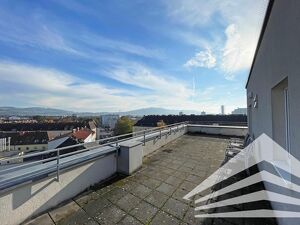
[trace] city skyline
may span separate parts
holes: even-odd
[[[61,2],[57,1],[23,2],[16,4],[8,1],[3,3],[0,10],[0,49],[1,53],[0,62],[0,105],[5,106],[28,107],[33,106],[57,108],[81,112],[86,111],[96,112],[107,111],[126,111],[140,108],[159,107],[171,109],[204,110],[210,113],[218,113],[223,103],[229,112],[236,108],[246,106],[245,84],[256,46],[267,3],[266,0],[242,1],[172,1],[157,0],[152,2],[142,1],[119,2],[115,1],[103,2],[91,1],[87,4],[71,1]]]

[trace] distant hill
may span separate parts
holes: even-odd
[[[49,108],[33,107],[25,108],[7,107],[0,107],[0,116],[33,116],[37,115],[44,116],[57,116],[72,115],[73,113],[74,112],[68,111],[57,109]]]
[[[152,115],[178,115],[180,111],[181,112],[185,114],[201,114],[197,111],[185,110],[173,110],[161,108],[155,108],[155,107],[139,109],[125,112],[100,112],[96,113],[92,112],[79,112],[69,111],[51,108],[33,107],[26,108],[8,107],[0,107],[0,116],[34,116],[38,115],[43,116],[69,116],[75,114],[79,116],[99,116],[105,114],[109,114],[114,113],[112,114],[127,115],[137,116]]]
[[[197,111],[187,110],[172,110],[163,108],[159,108],[151,107],[149,108],[144,108],[130,111],[126,112],[119,113],[119,114],[124,115],[145,116],[143,115],[177,115],[180,113],[178,112],[183,112],[183,114],[199,114],[201,113]]]

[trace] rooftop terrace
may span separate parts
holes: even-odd
[[[46,212],[50,213],[38,218],[36,224],[47,224],[46,222],[61,224],[115,224],[129,218],[145,224],[162,224],[166,223],[179,224],[184,221],[188,224],[193,224],[193,203],[183,201],[182,197],[188,193],[219,167],[224,158],[224,154],[226,147],[226,137],[245,136],[248,127],[206,125],[194,125],[185,122],[136,132],[128,134],[105,139],[101,139],[89,144],[80,144],[17,157],[8,159],[12,167],[0,169],[0,220],[3,225],[20,224]],[[41,154],[44,158],[27,163],[21,163],[27,157],[34,157]],[[63,151],[76,147],[84,147],[83,149],[68,153]],[[79,197],[77,195],[88,189],[91,190]],[[53,209],[62,204],[68,204],[53,211]],[[4,164],[7,160],[0,160]]]
[[[226,138],[200,135],[184,135],[162,147],[144,158],[142,167],[136,172],[130,176],[125,177],[117,176],[105,183],[98,184],[78,196],[56,208],[31,221],[26,224],[107,224],[153,224],[155,225],[166,224],[174,225],[179,224],[203,224],[204,220],[194,218],[194,205],[193,201],[186,201],[182,198],[218,168],[224,159],[224,152],[228,142]]]

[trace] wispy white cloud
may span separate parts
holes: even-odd
[[[1,105],[10,105],[18,102],[23,106],[33,106],[52,107],[78,111],[94,111],[92,112],[128,110],[147,107],[161,107],[173,109],[188,109],[200,111],[203,110],[214,113],[219,111],[219,106],[224,103],[222,98],[215,98],[217,87],[209,87],[197,89],[195,94],[189,85],[179,80],[160,74],[155,74],[148,68],[140,66],[134,73],[117,70],[110,74],[117,80],[121,82],[150,90],[149,92],[134,91],[132,88],[116,88],[102,84],[97,82],[79,79],[75,75],[56,70],[12,62],[0,61],[0,83],[5,84],[0,91],[0,99]],[[239,100],[236,105],[241,106]]]
[[[228,0],[213,0],[209,1],[203,0],[187,0],[185,1],[176,0],[172,1],[165,1],[169,12],[169,14],[174,21],[191,28],[204,27],[212,26],[213,23],[220,24],[225,27],[224,33],[226,38],[222,40],[218,40],[219,44],[217,44],[218,49],[216,49],[216,40],[214,39],[203,41],[202,38],[198,41],[202,49],[209,48],[214,49],[214,52],[218,55],[216,61],[218,68],[222,70],[226,78],[233,79],[238,71],[249,69],[253,58],[259,35],[265,12],[268,4],[268,0],[257,0],[253,1],[243,0],[234,1]],[[198,43],[193,35],[191,41],[194,43]],[[223,36],[220,34],[216,34],[214,35]]]
[[[112,69],[105,72],[109,77],[123,83],[133,85],[137,87],[148,89],[160,94],[164,94],[164,96],[168,95],[172,95],[177,97],[179,96],[184,98],[192,96],[192,90],[182,80],[178,80],[173,77],[154,70],[147,67],[143,65],[136,63],[129,63],[129,64],[116,67]]]
[[[207,25],[207,23],[211,21],[214,14],[216,12],[224,5],[225,1],[219,0],[208,0],[210,1],[202,0],[188,0],[184,1],[178,0],[171,1],[165,0],[166,5],[170,16],[173,18],[178,22],[192,27],[203,26]]]
[[[16,15],[9,13],[2,9],[0,9],[0,41],[11,44],[21,46],[25,46],[34,47],[38,49],[49,49],[59,51],[67,54],[78,55],[84,55],[79,51],[72,47],[60,33],[56,30],[51,28],[45,24],[40,21],[38,16],[28,15],[28,18],[25,19]]]
[[[121,36],[118,40],[105,37],[95,33],[96,32],[90,32],[83,26],[78,25],[77,29],[81,31],[74,35],[70,29],[62,29],[68,25],[61,21],[52,24],[51,21],[47,22],[41,19],[41,12],[29,14],[26,20],[18,15],[12,14],[0,9],[0,40],[4,43],[9,43],[14,45],[31,47],[35,49],[52,50],[58,51],[61,53],[95,61],[104,60],[117,60],[122,57],[116,53],[146,57],[160,60],[164,58],[163,52],[159,49],[129,42],[130,41],[123,41]],[[84,9],[94,11],[90,8],[78,3],[70,3],[70,7],[77,8],[81,13]]]
[[[191,67],[199,67],[208,68],[212,68],[216,66],[216,59],[211,50],[209,48],[204,51],[201,51],[195,54],[195,56],[188,60],[184,65],[184,66],[188,68]]]
[[[14,98],[22,98],[23,104],[42,106],[63,108],[81,111],[109,110],[118,110],[121,104],[123,108],[130,107],[130,105],[128,105],[134,101],[137,105],[141,104],[141,100],[131,95],[130,91],[105,86],[99,83],[94,83],[82,80],[73,75],[52,69],[36,67],[29,65],[10,62],[0,62],[0,82],[7,85],[12,88],[1,94],[2,104],[5,102],[14,102]]]
[[[20,16],[0,9],[0,42],[10,44],[19,50],[26,49],[26,54],[19,57],[33,64],[22,64],[14,62],[0,61],[0,104],[9,104],[18,101],[25,105],[48,106],[80,111],[114,111],[145,107],[161,107],[183,109],[205,110],[209,112],[219,112],[219,104],[226,104],[220,100],[225,96],[215,97],[216,92],[220,92],[217,87],[198,88],[193,89],[192,81],[183,75],[186,71],[176,66],[185,64],[174,59],[174,68],[170,69],[171,65],[161,65],[161,60],[171,59],[175,55],[165,56],[170,46],[164,42],[144,40],[140,39],[133,34],[128,36],[124,33],[124,37],[118,33],[114,39],[109,39],[110,34],[94,29],[79,21],[77,29],[68,28],[64,22],[58,16],[56,21],[46,20],[47,15],[54,19],[58,14],[45,10],[48,14],[44,16],[33,14],[43,12],[43,9],[30,11],[26,20]],[[228,28],[224,33],[225,40],[221,39],[219,34],[202,36],[198,32],[193,33],[192,30],[207,26],[214,20],[214,15],[222,10],[224,18],[232,18],[226,14],[224,9],[226,4],[216,0],[207,1],[199,0],[204,5],[197,5],[199,1],[183,1],[176,0],[168,5],[170,16],[189,28],[182,31],[180,35],[172,34],[174,38],[181,39],[188,45],[195,47],[196,51],[190,55],[191,59],[185,63],[186,67],[201,67],[221,69],[229,79],[233,71],[237,71],[244,67],[245,63],[236,63],[235,59],[240,60],[240,46],[247,48],[247,40],[242,38],[245,34],[240,25],[235,22],[241,20],[234,18],[224,20],[224,27]],[[101,18],[96,9],[81,3],[67,4],[64,6],[85,16],[92,15],[93,19]],[[89,81],[89,74],[95,75],[98,71],[106,72],[107,77],[116,80],[103,79],[111,85],[101,83],[101,78],[97,81]],[[55,69],[32,65],[39,62],[44,63],[49,57],[50,61],[45,64],[67,71],[78,71],[78,74],[68,73]],[[33,59],[25,57],[30,46],[35,50]],[[50,53],[47,57],[37,60],[40,50]],[[58,59],[51,61],[52,53],[67,62],[63,65]],[[175,46],[174,50],[181,52],[181,47]],[[155,47],[160,45],[162,49],[166,48],[165,52]],[[70,59],[69,55],[83,58]],[[82,73],[87,70],[87,75]],[[166,28],[165,33],[170,32]],[[136,59],[136,63],[130,61]],[[176,9],[179,3],[180,8]],[[175,71],[173,75],[171,71]]]
[[[251,46],[251,41],[250,43],[248,39],[243,39],[242,35],[238,30],[235,24],[232,24],[227,27],[225,32],[227,38],[225,46],[223,51],[221,64],[221,68],[225,73],[226,78],[231,79],[234,77],[234,72],[240,71],[240,70],[249,68],[250,65],[253,58],[255,47],[254,45]],[[251,47],[249,48],[250,45]]]
[[[110,39],[105,37],[87,32],[85,33],[77,36],[76,39],[80,41],[85,45],[95,48],[106,49],[108,49],[129,54],[146,57],[150,58],[163,59],[164,57],[162,51],[158,49],[152,48],[148,48],[144,46],[123,41],[119,40]]]
[[[131,75],[124,71],[117,70],[112,73],[113,77],[121,82],[152,90],[148,93],[146,92],[134,91],[130,89],[115,88],[101,84],[80,79],[76,76],[71,74],[47,68],[36,67],[31,65],[0,61],[0,83],[5,84],[8,90],[2,90],[0,97],[1,104],[14,103],[16,99],[24,105],[50,107],[54,107],[79,111],[111,111],[128,110],[136,108],[155,106],[156,107],[179,108],[193,109],[193,107],[198,109],[203,106],[190,100],[192,93],[189,89],[188,85],[184,85],[181,81],[176,81],[172,79],[163,78],[145,71],[145,68],[140,67],[140,70],[136,69],[135,73]]]
[[[21,64],[14,62],[0,61],[0,83],[2,84],[0,92],[0,99],[1,105],[13,105],[18,102],[23,106],[33,106],[52,107],[78,111],[94,111],[92,112],[128,110],[147,107],[161,107],[173,109],[188,109],[215,113],[219,112],[220,105],[225,104],[233,108],[243,105],[244,98],[236,98],[235,93],[226,93],[223,87],[210,87],[197,89],[195,93],[190,85],[183,82],[159,73],[154,73],[148,68],[138,65],[134,71],[119,70],[111,71],[111,77],[121,82],[149,90],[150,92],[136,91],[129,87],[125,89],[108,86],[98,82],[80,79],[76,75],[48,68],[44,68],[26,64]],[[223,96],[219,96],[217,90],[221,90]],[[231,99],[237,99],[233,103]]]

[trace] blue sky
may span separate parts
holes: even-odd
[[[21,107],[34,106],[51,107],[79,111],[122,111],[148,107],[162,107],[171,109],[202,110],[212,113],[218,113],[221,105],[225,105],[228,114],[236,107],[246,107],[245,85],[267,5],[267,0],[151,0],[68,1],[53,0],[37,1],[19,1],[1,0],[0,17],[0,105]]]

